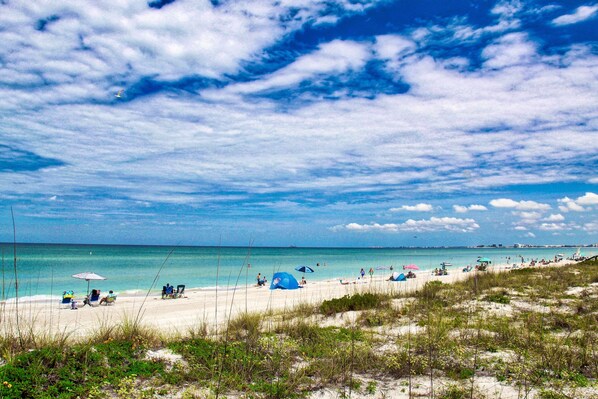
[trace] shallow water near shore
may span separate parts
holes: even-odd
[[[294,270],[295,266],[304,265],[312,267],[316,272],[304,275],[310,281],[358,278],[361,267],[365,270],[367,279],[369,269],[373,267],[375,276],[390,274],[390,267],[400,271],[403,265],[415,264],[423,271],[440,267],[440,262],[449,262],[455,267],[475,265],[478,257],[487,257],[495,264],[506,264],[528,262],[533,259],[553,260],[558,253],[571,257],[577,248],[297,248],[195,247],[142,246],[35,244],[17,244],[18,295],[22,300],[41,301],[57,297],[65,290],[73,290],[82,295],[87,289],[87,281],[71,278],[72,274],[88,271],[94,272],[108,278],[100,281],[91,281],[90,287],[106,291],[112,289],[123,295],[145,295],[149,290],[153,294],[157,294],[166,283],[173,285],[184,284],[189,288],[199,288],[203,290],[230,290],[246,284],[254,284],[258,272],[270,279],[274,272],[287,270],[300,279],[302,274]],[[15,292],[12,244],[1,244],[4,256],[1,273],[1,300],[15,298]],[[592,256],[598,253],[598,248],[581,248],[581,255]]]

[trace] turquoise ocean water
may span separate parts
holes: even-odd
[[[574,248],[302,248],[181,247],[153,246],[69,245],[38,244],[17,244],[18,297],[24,299],[43,299],[49,296],[59,296],[65,290],[72,289],[78,294],[84,294],[87,289],[87,282],[71,278],[72,274],[91,271],[104,276],[108,280],[91,282],[91,287],[105,291],[112,289],[121,294],[145,294],[153,286],[152,293],[159,293],[162,286],[168,283],[172,285],[184,284],[189,288],[213,289],[217,286],[225,289],[254,283],[258,272],[266,275],[269,281],[275,271],[288,271],[300,279],[302,274],[293,270],[296,266],[305,265],[312,267],[316,273],[306,275],[308,281],[358,277],[360,269],[379,268],[374,275],[388,275],[390,271],[380,269],[392,266],[399,271],[404,264],[416,264],[422,271],[431,270],[439,266],[441,262],[451,262],[456,268],[475,263],[479,256],[490,258],[496,264],[511,262],[534,259],[554,259],[556,254],[564,254],[567,258],[575,252]],[[15,298],[13,244],[0,244],[3,256],[0,299]],[[598,254],[598,248],[581,248],[581,255],[590,256]]]

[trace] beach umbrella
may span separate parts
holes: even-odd
[[[73,278],[85,280],[88,282],[87,294],[88,292],[89,294],[90,280],[106,280],[106,278],[102,276],[92,272],[84,272],[72,275]]]
[[[484,263],[484,262],[487,263],[491,263],[491,259],[484,257],[477,259],[477,262]]]
[[[313,273],[314,271],[311,267],[307,266],[299,266],[295,267],[295,270],[304,273]]]
[[[404,268],[402,269],[407,270],[419,270],[419,267],[414,264],[410,264],[402,267]]]

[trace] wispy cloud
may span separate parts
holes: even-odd
[[[593,18],[597,14],[598,10],[598,5],[593,5],[587,6],[583,5],[575,9],[574,13],[560,16],[552,20],[552,23],[557,26],[569,25],[581,22]]]
[[[402,3],[304,0],[252,2],[219,2],[178,0],[158,9],[139,1],[127,0],[114,5],[49,2],[38,4],[20,2],[0,5],[0,60],[0,180],[2,204],[22,202],[30,215],[76,215],[83,220],[87,214],[112,215],[124,209],[146,215],[175,214],[181,210],[224,226],[231,220],[259,220],[282,231],[293,216],[306,225],[343,225],[352,220],[369,221],[388,216],[390,204],[403,204],[391,212],[485,211],[484,220],[435,218],[387,225],[359,224],[369,231],[423,229],[434,231],[471,231],[475,225],[508,218],[507,225],[537,229],[540,223],[562,223],[545,215],[555,205],[560,212],[586,210],[583,214],[568,213],[567,223],[596,212],[595,195],[558,191],[550,198],[543,194],[552,183],[595,185],[596,136],[598,115],[598,59],[591,41],[538,34],[532,26],[547,25],[524,23],[532,11],[528,3],[516,1],[480,5],[479,11],[470,15],[449,13],[438,18],[399,18],[416,9]],[[555,9],[534,13],[534,18],[553,18]],[[382,4],[390,14],[387,18],[370,11]],[[546,34],[557,35],[564,29],[545,28]],[[343,23],[359,26],[354,32]]]

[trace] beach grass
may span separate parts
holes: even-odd
[[[331,397],[424,397],[446,399],[534,398],[545,399],[598,397],[596,377],[598,373],[598,262],[594,260],[564,267],[529,268],[501,273],[478,273],[463,281],[447,284],[435,280],[427,283],[414,292],[382,292],[378,289],[324,301],[318,305],[303,304],[285,312],[242,313],[228,320],[225,331],[211,332],[205,322],[200,321],[184,335],[168,336],[131,318],[124,318],[118,326],[102,325],[90,337],[75,340],[67,333],[48,335],[34,334],[33,329],[21,328],[21,336],[17,338],[15,330],[0,338],[0,352],[3,364],[0,368],[0,398],[7,398],[218,398],[302,398],[327,389],[334,393]]]

